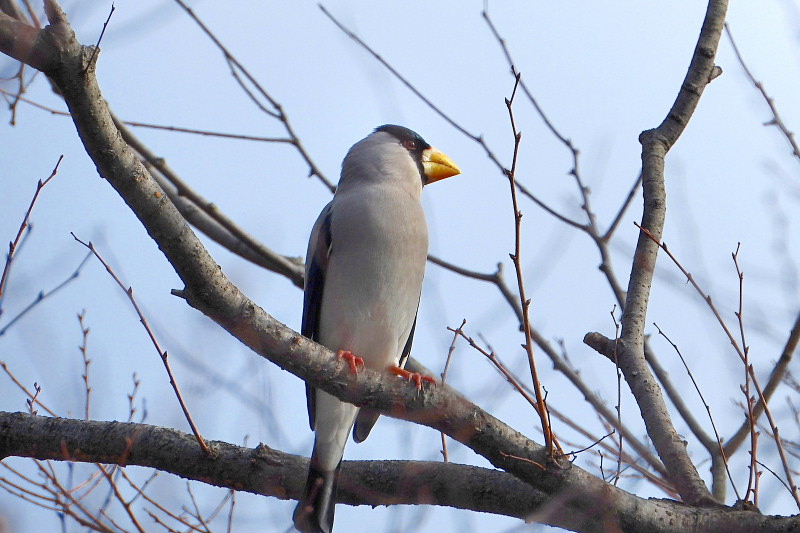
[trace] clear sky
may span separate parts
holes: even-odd
[[[202,433],[209,438],[253,446],[259,441],[291,453],[308,455],[313,437],[307,425],[303,382],[258,357],[169,292],[181,286],[177,276],[116,193],[96,173],[69,120],[20,103],[13,128],[7,108],[0,113],[0,240],[12,240],[36,186],[65,154],[58,174],[35,205],[32,230],[14,265],[0,319],[0,330],[41,291],[55,287],[76,268],[87,252],[69,234],[91,241],[133,291],[167,351]],[[490,273],[502,261],[512,283],[513,220],[507,182],[481,148],[425,105],[310,2],[205,2],[192,2],[197,14],[282,106],[316,164],[334,182],[346,149],[384,122],[408,125],[456,161],[464,174],[425,189],[425,202],[431,234],[431,253],[465,268]],[[693,119],[667,159],[668,214],[664,240],[714,299],[727,322],[735,329],[739,282],[730,255],[741,241],[739,261],[745,273],[745,325],[753,360],[764,381],[798,311],[798,202],[800,198],[800,163],[776,128],[763,126],[772,118],[764,101],[745,78],[725,36],[717,60],[724,73],[707,88]],[[668,2],[488,2],[489,15],[511,49],[515,65],[556,128],[580,150],[580,169],[601,228],[608,227],[641,168],[638,133],[661,123],[683,80],[706,6],[700,1]],[[62,416],[83,417],[81,336],[76,314],[85,309],[91,360],[93,419],[126,420],[133,373],[140,381],[135,419],[188,431],[158,358],[125,297],[98,263],[90,260],[76,280],[0,335],[0,357],[23,383],[43,386],[42,398]],[[281,124],[258,110],[232,79],[222,55],[176,3],[164,0],[118,1],[101,46],[97,77],[114,112],[124,120],[260,136],[284,136]],[[324,5],[463,128],[481,136],[506,166],[514,148],[504,100],[514,87],[509,67],[481,14],[485,2],[389,2],[376,4],[337,0]],[[286,255],[303,256],[312,223],[330,195],[291,146],[136,128],[135,133],[201,194],[267,246]],[[588,331],[614,335],[612,294],[598,268],[600,258],[591,240],[524,199],[522,255],[535,328],[566,353],[591,388],[614,405],[617,383],[614,368],[581,342]],[[661,256],[648,316],[682,349],[725,437],[742,421],[742,367],[717,323],[675,267]],[[483,337],[523,380],[527,373],[515,316],[494,287],[428,265],[413,354],[430,368],[441,373],[454,328],[466,317],[468,334]],[[790,1],[733,2],[728,21],[748,65],[765,85],[789,129],[800,130],[798,8]],[[517,179],[555,210],[584,224],[569,151],[547,130],[528,102],[519,98],[514,113],[523,138]],[[520,521],[429,507],[399,510],[337,507],[337,531],[469,531],[512,531]],[[484,408],[540,443],[536,416],[478,353],[458,344],[448,381]],[[289,282],[211,244],[210,250],[228,276],[269,313],[299,330],[303,295]],[[344,458],[440,460],[440,435],[429,429],[383,418],[366,443],[349,444]],[[235,531],[287,531],[294,502],[241,495],[236,511]],[[600,437],[606,432],[581,396],[537,349],[549,402]],[[612,250],[617,275],[626,285],[642,202],[638,195],[617,231]],[[96,43],[111,3],[64,2],[81,43]],[[56,517],[0,493],[0,511],[15,532],[59,526]],[[651,343],[703,423],[706,414],[674,352],[652,326]],[[779,484],[765,474],[762,488],[765,513],[796,513]],[[40,75],[25,96],[57,110],[65,107]],[[0,374],[0,410],[25,410],[24,397]],[[798,436],[783,390],[774,401],[788,439]],[[154,493],[187,499],[183,481],[164,475]],[[637,435],[644,433],[634,401],[623,393],[622,413]],[[488,466],[485,460],[451,441],[450,460]],[[623,487],[646,497],[664,495],[639,480],[625,480]],[[555,423],[569,450],[592,442]],[[209,509],[225,492],[195,485],[195,492]],[[675,421],[695,457],[706,457],[683,423]],[[766,433],[761,441],[764,462],[779,468]],[[734,469],[737,486],[745,485],[744,449]],[[577,463],[597,473],[597,457],[587,453]],[[0,59],[0,77],[14,75],[16,66]],[[0,80],[0,89],[13,92],[16,83]]]

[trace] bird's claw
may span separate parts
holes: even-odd
[[[423,381],[430,383],[435,386],[436,382],[434,378],[416,372],[412,372],[396,366],[389,367],[390,372],[414,382],[417,390],[421,390]]]
[[[348,350],[339,350],[337,354],[340,357],[344,359],[349,363],[350,369],[353,374],[357,375],[359,371],[359,366],[361,370],[365,366],[363,358],[355,355]]]

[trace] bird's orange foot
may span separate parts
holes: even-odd
[[[358,374],[359,370],[364,368],[364,359],[355,355],[351,352],[347,350],[339,350],[337,354],[340,357],[346,360],[349,364],[352,373],[356,375]]]
[[[390,366],[388,370],[392,373],[405,378],[409,381],[414,381],[417,389],[421,390],[423,381],[436,385],[434,378],[416,372],[412,372],[396,366]]]

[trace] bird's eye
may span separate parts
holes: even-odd
[[[417,145],[416,141],[412,140],[407,140],[403,142],[403,145],[407,150],[412,151],[417,149]]]

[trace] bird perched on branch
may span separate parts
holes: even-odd
[[[381,371],[387,370],[414,380],[419,389],[422,380],[433,382],[432,378],[419,376],[403,369],[411,349],[428,249],[428,229],[420,199],[423,186],[460,173],[455,163],[410,129],[395,125],[383,125],[353,146],[344,159],[339,183],[333,199],[322,211],[313,228],[307,253],[302,334],[333,350],[348,360],[354,374],[362,366]],[[352,427],[354,440],[359,443],[366,438],[379,416],[376,411],[355,406],[306,385],[310,424],[316,435],[304,494],[294,513],[294,524],[301,532],[328,533],[332,530],[337,480],[347,437]]]

